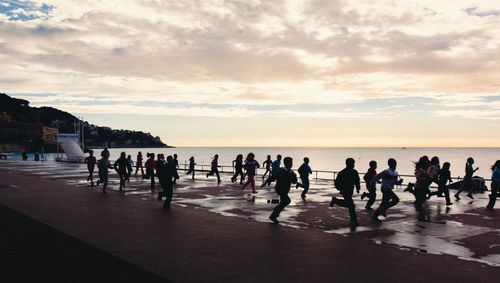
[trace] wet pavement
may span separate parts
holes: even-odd
[[[486,265],[500,267],[500,209],[489,211],[485,209],[488,199],[488,192],[474,194],[474,200],[469,199],[463,194],[462,199],[447,208],[444,198],[433,198],[428,201],[423,215],[416,212],[413,206],[413,195],[403,192],[403,186],[395,190],[401,202],[388,212],[387,218],[381,223],[375,223],[370,219],[372,211],[364,210],[366,199],[362,201],[359,194],[354,197],[360,225],[354,230],[349,227],[349,218],[347,209],[339,207],[329,208],[329,203],[333,195],[340,196],[329,180],[313,180],[306,201],[300,198],[301,189],[291,189],[290,195],[292,202],[279,217],[280,225],[300,229],[312,229],[342,236],[359,238],[371,241],[375,245],[387,244],[404,251],[428,254],[453,256],[464,261],[474,261]],[[193,181],[190,176],[183,176],[183,171],[179,171],[181,178],[175,187],[173,205],[188,206],[229,217],[243,218],[259,222],[270,222],[268,218],[275,204],[267,203],[271,200],[278,198],[271,187],[257,188],[258,194],[252,194],[250,187],[242,192],[240,184],[231,184],[229,174],[221,174],[222,184],[218,186],[215,177],[206,178],[201,171]],[[95,190],[100,188],[93,187],[86,181],[87,173],[85,164],[25,161],[0,161],[0,168],[14,170],[71,185],[78,189]],[[127,197],[139,198],[144,201],[157,205],[156,193],[151,192],[149,181],[133,175],[125,188],[123,195]],[[118,193],[119,180],[114,172],[110,176],[108,191]],[[0,189],[16,190],[15,186],[0,183]],[[380,203],[381,193],[377,191],[378,195],[374,207]],[[261,179],[256,177],[258,186]],[[160,189],[157,183],[156,192]]]

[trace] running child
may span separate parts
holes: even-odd
[[[95,171],[95,166],[97,163],[96,159],[93,155],[93,150],[89,150],[89,156],[85,158],[85,163],[87,164],[87,168],[89,173],[88,179],[86,180],[91,182],[91,186],[94,186],[93,175],[94,169]]]
[[[378,217],[380,214],[386,217],[386,213],[388,209],[394,206],[399,202],[399,198],[397,196],[393,191],[395,185],[401,185],[404,179],[400,179],[398,172],[396,171],[397,163],[396,159],[390,158],[388,161],[389,168],[383,171],[372,178],[371,185],[376,187],[376,183],[381,180],[382,182],[381,188],[382,196],[382,201],[380,205],[373,214],[372,219],[377,222],[381,222]]]
[[[244,167],[246,171],[248,178],[245,184],[243,185],[242,190],[244,190],[246,186],[250,184],[252,189],[252,191],[254,194],[258,192],[255,189],[255,177],[257,168],[260,168],[260,164],[255,160],[255,156],[253,153],[249,153],[245,162]]]

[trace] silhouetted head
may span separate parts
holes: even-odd
[[[449,170],[451,165],[449,162],[444,162],[442,168],[444,170]]]
[[[271,159],[271,155],[267,155],[267,159],[270,160]]]
[[[440,163],[440,161],[438,157],[437,156],[433,156],[435,157],[432,157],[431,162],[430,160],[431,165],[439,165]]]
[[[236,158],[236,159],[241,160],[243,159],[243,155],[242,154],[238,154]]]
[[[191,156],[189,160],[192,161],[194,161],[194,156]]]
[[[290,157],[285,157],[284,160],[284,164],[285,168],[290,169],[292,168],[293,164],[293,159]],[[281,157],[280,154],[278,157],[282,158]]]
[[[214,157],[214,159],[218,159],[219,155],[218,157],[218,154],[215,154]]]
[[[131,159],[132,158],[130,154],[129,156],[128,154],[127,159]]]
[[[427,170],[430,165],[430,162],[427,156],[422,156],[419,160],[418,162],[414,162],[415,164],[415,169],[422,169]]]
[[[139,156],[142,156],[142,152],[140,150],[138,153]]]
[[[120,158],[125,158],[126,157],[126,153],[125,152],[121,152],[120,154]]]
[[[252,161],[253,161],[255,157],[254,153],[250,152],[249,154],[248,152],[247,159],[247,160]]]
[[[310,161],[308,157],[304,157],[303,161],[304,161],[305,164],[309,164]]]
[[[164,158],[164,154],[161,153],[157,155],[157,160],[160,160]]]
[[[155,154],[153,153],[149,153],[149,157],[153,159],[155,158]]]
[[[347,158],[345,161],[346,167],[352,169],[354,168],[355,164],[355,160],[352,158]]]
[[[92,150],[90,150],[88,151],[90,156],[93,156],[94,151]]]
[[[471,157],[470,156],[467,160],[467,163],[472,164],[470,165],[474,164],[474,159]]]
[[[369,167],[372,169],[376,169],[377,167],[377,162],[372,160],[372,161],[369,162]]]
[[[497,160],[493,166],[491,168],[492,171],[496,169],[499,169],[500,171],[500,160]]]
[[[395,170],[397,166],[397,162],[394,158],[390,158],[389,160],[388,158],[388,164],[389,168],[393,169],[394,170]]]
[[[170,155],[168,156],[167,157],[167,163],[172,163],[174,158]]]
[[[277,160],[281,160],[282,158],[282,156],[281,155],[277,155]]]
[[[173,155],[174,159],[177,159],[178,158],[177,154],[175,154]]]

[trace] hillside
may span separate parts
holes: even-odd
[[[4,133],[0,139],[0,143],[11,143],[24,144],[28,142],[26,136],[19,134],[10,134],[15,132],[25,131],[29,127],[37,128],[38,127],[47,128],[58,129],[58,133],[74,133],[75,129],[75,123],[80,122],[77,117],[67,112],[51,107],[33,107],[29,106],[29,101],[21,99],[13,98],[0,92],[0,115],[1,113],[0,125],[8,135]],[[158,137],[141,131],[133,131],[121,129],[113,129],[88,123],[87,121],[81,121],[83,125],[85,141],[86,147],[97,147],[107,145],[110,147],[170,147]],[[30,142],[34,144],[40,144],[42,141],[38,141],[30,136]],[[45,143],[50,143],[41,137],[40,138]]]

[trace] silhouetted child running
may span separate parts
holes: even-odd
[[[196,166],[195,160],[193,156],[191,156],[189,160],[189,168],[186,174],[187,175],[191,174],[192,175],[192,179],[196,178],[195,177],[195,164]]]
[[[234,168],[235,172],[231,179],[231,182],[234,183],[237,181],[237,177],[240,176],[240,184],[243,184],[243,156],[242,154],[238,154],[235,160],[233,160],[232,164]]]
[[[99,173],[99,179],[97,182],[97,186],[99,186],[99,182],[103,184],[103,193],[106,193],[108,182],[109,174],[109,170],[107,169],[113,169],[107,156],[103,156],[98,162],[97,164]]]
[[[173,182],[175,178],[175,160],[172,156],[168,156],[165,162],[163,154],[161,154],[161,159],[157,161],[156,169],[158,178],[163,191],[158,193],[158,199],[160,202],[163,196],[167,197],[166,198],[163,208],[169,210],[173,195]]]
[[[221,183],[221,181],[219,173],[218,167],[220,167],[218,164],[218,154],[215,154],[213,158],[211,164],[211,171],[208,173],[207,173],[206,177],[212,176],[215,174],[217,178],[217,182],[220,183]]]
[[[454,181],[451,179],[450,164],[449,162],[445,162],[444,164],[443,162],[443,167],[439,170],[438,175],[438,189],[436,192],[432,192],[431,195],[436,195],[439,197],[443,197],[444,195],[446,202],[446,206],[452,205],[449,194],[449,191],[447,186],[448,180],[451,184]]]
[[[143,179],[145,177],[144,173],[143,160],[142,152],[138,152],[138,154],[136,160],[136,166],[135,175],[136,177],[140,168],[141,171],[141,175]]]
[[[460,193],[464,190],[468,190],[469,192],[467,195],[469,198],[474,199],[473,195],[472,195],[474,188],[473,180],[472,179],[474,172],[475,172],[480,168],[473,169],[472,165],[474,164],[474,159],[471,157],[469,157],[466,164],[465,169],[465,175],[463,179],[463,186],[459,190],[454,196],[457,201],[460,200],[460,196],[459,198]]]
[[[347,158],[345,162],[346,164],[346,168],[339,172],[334,182],[335,187],[339,190],[341,194],[344,199],[343,200],[333,197],[330,203],[330,207],[337,205],[348,208],[350,216],[350,222],[351,226],[358,226],[357,215],[356,216],[355,205],[352,197],[355,186],[358,194],[360,190],[360,180],[359,176],[358,171],[354,169],[355,164],[355,160],[352,158]]]
[[[85,163],[87,164],[87,168],[89,173],[88,179],[86,180],[91,182],[91,186],[94,186],[93,175],[94,169],[95,171],[95,166],[97,163],[95,156],[93,156],[93,150],[89,150],[89,156],[85,158]]]
[[[145,164],[146,170],[146,178],[149,179],[150,177],[151,181],[151,188],[152,192],[154,192],[155,186],[155,166],[156,168],[155,154],[150,152],[147,160]]]
[[[250,184],[252,189],[252,191],[254,194],[258,192],[255,189],[255,177],[257,168],[260,168],[260,164],[255,160],[255,156],[253,153],[249,153],[245,162],[244,167],[246,171],[248,178],[245,184],[243,185],[242,190],[244,190],[246,186]]]
[[[128,162],[126,158],[126,153],[121,151],[120,158],[115,161],[114,166],[115,170],[118,174],[120,179],[120,182],[119,191],[122,192],[122,188],[125,187],[125,178],[126,178]]]
[[[376,183],[381,180],[382,182],[381,188],[382,196],[382,201],[380,205],[373,214],[372,219],[377,222],[381,222],[377,216],[382,215],[386,218],[386,213],[388,209],[394,206],[399,202],[399,198],[397,196],[393,191],[395,185],[401,185],[404,179],[399,179],[399,175],[396,170],[397,164],[396,160],[391,157],[388,161],[389,168],[376,175],[371,182],[372,186],[376,186]]]
[[[310,174],[312,174],[312,170],[309,164],[310,161],[308,157],[303,158],[304,163],[298,168],[298,172],[301,180],[301,183],[297,183],[296,188],[301,187],[305,190],[301,193],[301,199],[305,199],[310,186],[309,177]]]
[[[428,174],[431,179],[432,182],[439,186],[439,177],[440,165],[440,161],[438,157],[437,156],[433,156],[430,161],[430,165],[427,171]],[[430,187],[427,197],[429,200],[431,196],[434,195],[430,190]]]
[[[125,178],[125,181],[128,183],[130,183],[130,177],[133,171],[133,161],[130,154],[129,156],[128,154],[127,159],[127,170]]]
[[[494,207],[496,202],[497,197],[500,195],[500,160],[497,160],[493,166],[491,168],[492,172],[491,183],[491,190],[490,199],[488,204],[486,208],[489,210],[493,210]]]
[[[272,213],[269,218],[271,220],[276,224],[280,223],[277,219],[284,208],[289,205],[291,201],[288,195],[291,185],[297,183],[297,177],[295,173],[291,169],[293,165],[293,159],[290,157],[284,157],[284,168],[279,169],[269,178],[270,182],[276,181],[275,191],[280,197],[280,203],[274,208]]]
[[[363,179],[365,182],[368,193],[364,191],[361,197],[362,201],[365,197],[368,197],[368,200],[365,206],[366,209],[370,210],[372,209],[371,207],[374,203],[376,199],[376,186],[372,184],[372,180],[377,174],[377,162],[375,161],[370,161],[369,164],[369,168],[363,177]]]
[[[267,155],[267,159],[263,162],[263,166],[266,170],[262,177],[263,181],[268,173],[271,174],[271,168],[272,162],[271,155]]]
[[[272,162],[271,171],[271,175],[261,186],[262,187],[264,187],[266,185],[272,185],[270,184],[274,181],[271,181],[271,177],[273,175],[280,169],[281,165],[281,161],[282,157],[281,155],[277,155],[277,159],[276,160]]]

